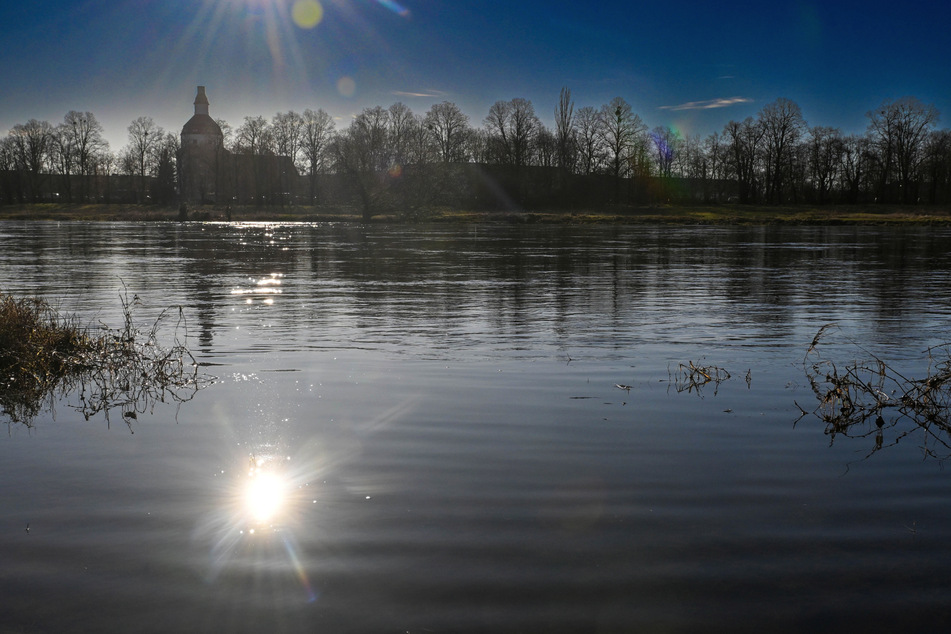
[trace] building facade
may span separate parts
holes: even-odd
[[[221,128],[209,114],[209,103],[204,86],[198,86],[194,106],[194,114],[183,127],[181,134],[181,148],[178,160],[179,193],[183,201],[195,203],[208,202],[217,202],[221,195],[221,182],[222,164],[225,159],[224,138]]]
[[[194,114],[183,127],[181,134],[181,148],[178,160],[179,192],[182,202],[194,204],[210,203],[225,204],[252,204],[265,205],[284,204],[293,200],[300,185],[298,172],[291,158],[277,155],[265,149],[253,154],[239,149],[233,152],[224,147],[224,138],[220,125],[209,115],[209,102],[204,86],[198,86],[194,106]]]

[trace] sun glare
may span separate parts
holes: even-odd
[[[257,467],[252,469],[245,491],[245,507],[252,519],[259,523],[266,523],[275,520],[283,507],[287,485],[283,478],[274,472],[261,472]]]

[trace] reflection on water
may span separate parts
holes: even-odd
[[[562,631],[939,631],[951,617],[944,598],[950,590],[951,484],[940,463],[940,424],[918,425],[897,405],[844,430],[821,416],[800,416],[817,400],[803,363],[818,328],[830,322],[906,378],[929,377],[926,349],[946,342],[951,322],[951,235],[946,230],[839,227],[417,227],[302,225],[7,223],[0,238],[0,267],[10,293],[36,293],[89,320],[122,321],[112,301],[120,282],[141,298],[144,319],[173,304],[185,306],[191,350],[221,379],[179,410],[162,403],[129,437],[61,409],[28,430],[11,425],[0,443],[0,478],[15,485],[0,489],[3,626],[24,631]],[[820,352],[836,363],[839,378],[867,356],[830,341]]]

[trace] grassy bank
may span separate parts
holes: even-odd
[[[619,207],[604,210],[548,211],[472,211],[438,208],[415,214],[412,221],[393,213],[374,215],[371,222],[453,222],[566,223],[575,224],[598,223],[754,224],[951,224],[951,209],[943,207],[919,206],[783,206],[698,205],[694,206]],[[0,205],[0,220],[105,221],[178,221],[179,208],[144,205],[65,204]],[[362,222],[360,210],[335,207],[291,206],[280,208],[265,208],[250,206],[235,206],[230,211],[230,220],[236,222]],[[188,219],[194,221],[229,221],[228,209],[209,205],[189,208]]]
[[[18,298],[0,293],[0,412],[11,421],[28,425],[59,396],[79,393],[79,403],[74,406],[87,419],[102,412],[108,422],[110,410],[118,410],[127,425],[160,402],[185,402],[211,380],[199,374],[195,360],[178,337],[178,331],[184,331],[183,317],[179,308],[172,347],[162,347],[157,340],[159,327],[175,315],[170,309],[165,310],[148,330],[139,329],[132,316],[132,304],[123,298],[124,327],[114,329],[100,326],[94,334],[78,324],[75,318],[62,316],[46,302],[37,298]]]

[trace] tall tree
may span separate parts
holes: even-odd
[[[929,132],[938,121],[939,113],[933,105],[926,105],[913,97],[905,97],[896,101],[886,101],[877,109],[866,114],[869,119],[869,133],[878,150],[881,173],[881,195],[887,198],[886,188],[889,182],[895,182],[900,190],[898,197],[904,203],[917,202],[917,183],[918,171],[924,156],[924,145]]]
[[[272,119],[270,127],[274,150],[277,155],[289,157],[296,167],[299,157],[304,124],[304,120],[301,115],[293,111],[289,111],[285,113],[277,113]]]
[[[51,134],[50,153],[55,170],[61,177],[62,187],[67,201],[72,202],[73,181],[72,177],[75,170],[76,159],[75,154],[75,143],[68,127],[64,124],[59,124],[53,130]]]
[[[647,127],[637,114],[633,113],[631,106],[622,97],[616,97],[601,107],[601,131],[605,147],[607,151],[607,159],[611,174],[616,178],[623,176],[639,137],[646,131]]]
[[[933,131],[929,136],[925,145],[925,167],[930,185],[928,193],[929,203],[934,204],[941,202],[948,202],[949,196],[949,186],[951,186],[951,131],[945,129]]]
[[[318,199],[317,180],[317,175],[324,171],[327,160],[329,146],[332,141],[335,125],[330,115],[322,109],[315,111],[308,109],[303,112],[304,125],[302,133],[302,151],[306,161],[310,187],[310,194],[311,204],[316,204]]]
[[[820,205],[824,203],[838,176],[842,165],[844,146],[840,130],[836,128],[817,126],[810,129],[810,137],[807,145],[809,169],[812,181],[817,193],[817,201]]]
[[[236,154],[243,155],[248,158],[235,157],[235,182],[239,190],[243,185],[246,189],[246,195],[255,201],[259,205],[265,202],[266,193],[270,191],[269,172],[265,163],[260,157],[272,155],[272,136],[270,126],[263,116],[245,116],[243,124],[239,126],[235,134],[235,146]]]
[[[285,113],[277,113],[273,118],[270,126],[274,149],[276,156],[289,158],[295,170],[298,163],[302,139],[304,120],[301,115],[293,111]],[[279,198],[282,205],[286,202],[288,197],[291,193],[292,184],[296,178],[296,173],[290,173],[283,167],[287,164],[282,162],[278,176],[280,194]]]
[[[42,185],[45,178],[43,173],[50,160],[53,141],[53,128],[49,122],[30,119],[27,123],[15,125],[10,132],[14,163],[24,178],[25,190],[30,201],[38,202],[42,195]]]
[[[271,145],[271,129],[264,117],[260,116],[253,117],[245,115],[244,122],[237,130],[235,136],[235,147],[236,151],[254,156],[269,153]]]
[[[80,176],[80,197],[85,200],[88,196],[87,187],[93,170],[93,166],[97,156],[108,151],[109,145],[104,136],[104,129],[92,112],[69,111],[64,118],[64,133],[68,135],[75,152],[75,165]]]
[[[605,136],[603,129],[604,122],[598,110],[590,106],[586,106],[579,109],[575,118],[577,130],[576,143],[578,152],[580,174],[589,175],[599,170],[603,164],[605,153],[603,149],[603,140]]]
[[[409,146],[414,127],[418,124],[411,109],[401,102],[397,102],[388,107],[388,142],[390,149],[392,164],[402,167],[408,162]]]
[[[381,205],[389,184],[386,176],[390,155],[387,140],[388,111],[379,106],[372,108],[366,108],[351,122],[350,126],[335,137],[332,147],[335,168],[338,173],[348,176],[359,196],[364,221],[368,221]]]
[[[678,133],[668,126],[656,126],[650,134],[650,140],[659,175],[666,178],[671,177],[675,158],[679,153],[679,150],[682,143],[682,139]]]
[[[180,149],[180,137],[172,133],[165,133],[158,143],[155,152],[155,178],[151,191],[153,200],[158,203],[167,205],[173,203],[177,197],[176,193],[178,178],[178,170],[177,159]]]
[[[424,122],[425,126],[434,137],[440,160],[445,163],[465,161],[466,155],[466,148],[471,132],[469,125],[469,118],[452,102],[445,101],[431,107],[425,116]]]
[[[868,194],[868,186],[871,175],[871,166],[874,160],[871,141],[868,135],[857,135],[853,134],[843,138],[841,172],[841,178],[846,202],[857,203]]]
[[[557,105],[554,112],[555,126],[554,134],[556,147],[558,167],[565,172],[570,172],[574,170],[574,166],[576,154],[576,134],[574,114],[574,103],[571,97],[571,91],[566,87],[562,87]]]
[[[760,151],[764,132],[762,124],[748,116],[743,122],[730,121],[726,124],[722,136],[726,151],[725,156],[726,162],[737,182],[739,203],[756,203],[758,195],[757,170],[757,158]]]
[[[791,168],[794,159],[796,147],[806,126],[799,107],[795,102],[785,98],[780,98],[762,108],[758,116],[763,134],[764,144],[763,148],[765,175],[766,199],[772,202],[783,203],[785,179]]]
[[[489,113],[483,123],[494,142],[500,163],[514,166],[517,170],[527,164],[535,136],[541,127],[541,123],[536,115],[531,101],[523,98],[515,98],[510,101],[498,101],[490,107]]]
[[[153,121],[151,117],[139,117],[128,126],[127,166],[131,168],[131,175],[137,176],[136,201],[140,203],[145,202],[147,194],[146,178],[151,174],[156,156],[157,150],[164,136],[164,130]]]

